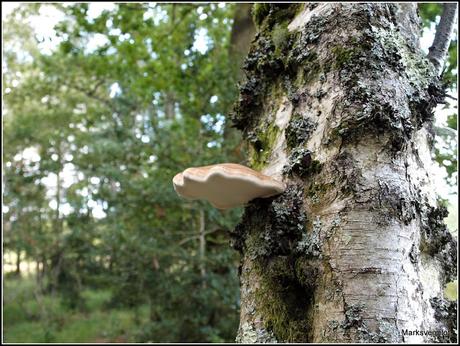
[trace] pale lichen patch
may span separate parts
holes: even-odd
[[[321,3],[323,4],[318,4],[315,8],[311,9],[307,7],[296,16],[291,22],[288,26],[288,31],[295,31],[301,29],[304,25],[310,21],[313,16],[325,16],[332,10],[332,6],[327,3]]]
[[[246,322],[240,327],[240,331],[237,336],[235,342],[244,344],[257,343],[279,343],[275,337],[272,332],[267,330],[263,328],[256,330],[250,323]]]
[[[392,23],[390,23],[390,28],[384,28],[371,26],[371,29],[376,39],[380,41],[385,50],[389,52],[393,52],[399,55],[402,66],[410,82],[418,89],[426,89],[435,76],[435,71],[432,65],[426,57],[418,52],[415,51],[408,46],[407,41]]]
[[[281,102],[278,110],[275,115],[275,119],[274,120],[275,124],[279,130],[274,141],[268,162],[262,170],[263,174],[270,176],[276,179],[282,179],[282,171],[288,160],[286,153],[286,143],[284,139],[285,135],[284,136],[285,130],[291,118],[292,112],[292,105],[285,96]]]

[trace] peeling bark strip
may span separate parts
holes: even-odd
[[[282,177],[288,186],[285,193],[273,198],[253,201],[246,209],[242,221],[232,233],[233,246],[243,254],[240,271],[241,289],[241,315],[237,342],[408,342],[449,341],[457,339],[453,324],[456,306],[443,300],[443,285],[456,275],[456,243],[443,224],[444,210],[438,207],[436,193],[430,180],[431,170],[432,110],[443,94],[433,66],[423,55],[418,46],[419,21],[415,4],[375,3],[369,4],[357,3],[279,4],[255,4],[254,16],[259,29],[244,66],[246,75],[233,116],[234,126],[240,129],[250,145],[250,156],[252,167],[274,177]],[[422,335],[403,335],[403,330],[443,330],[449,333],[426,333]]]

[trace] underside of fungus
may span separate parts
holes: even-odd
[[[187,168],[186,170],[176,175],[173,179],[174,190],[181,196],[189,200],[204,199],[208,201],[215,207],[219,209],[227,209],[243,205],[253,199],[270,197],[281,193],[286,189],[284,184],[270,177],[242,165],[230,163],[225,163],[207,166]]]

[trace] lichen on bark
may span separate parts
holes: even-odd
[[[430,137],[433,106],[443,98],[443,87],[417,45],[417,14],[413,4],[391,4],[323,3],[291,7],[287,4],[260,4],[256,14],[259,30],[244,66],[246,78],[240,87],[240,95],[232,115],[234,126],[242,130],[244,139],[251,145],[250,162],[257,169],[274,174],[287,184],[286,192],[278,196],[250,201],[240,223],[232,233],[232,243],[241,253],[241,312],[239,340],[264,342],[259,335],[268,335],[279,342],[423,342],[429,339],[403,336],[402,329],[447,328],[451,334],[455,332],[450,323],[454,307],[430,303],[441,300],[445,283],[456,275],[456,243],[443,224],[444,211],[436,205],[436,195],[430,180]]]
[[[313,293],[315,270],[310,261],[317,256],[298,247],[308,223],[303,206],[303,188],[294,184],[288,186],[285,193],[272,199],[262,199],[253,201],[247,208],[241,222],[236,228],[234,235],[240,238],[235,243],[240,244],[238,248],[251,263],[250,276],[257,279],[258,289],[252,294],[257,310],[256,316],[263,316],[263,328],[273,332],[277,340],[294,341],[306,341],[308,333],[308,310],[313,298],[308,292]]]

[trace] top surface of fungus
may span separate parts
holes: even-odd
[[[273,196],[282,193],[285,189],[284,184],[270,177],[242,165],[230,163],[223,163],[214,165],[189,168],[173,177],[173,182],[174,188],[179,195],[190,200],[199,199],[206,199],[215,207],[219,209],[227,209],[243,205],[255,198],[263,198]]]

